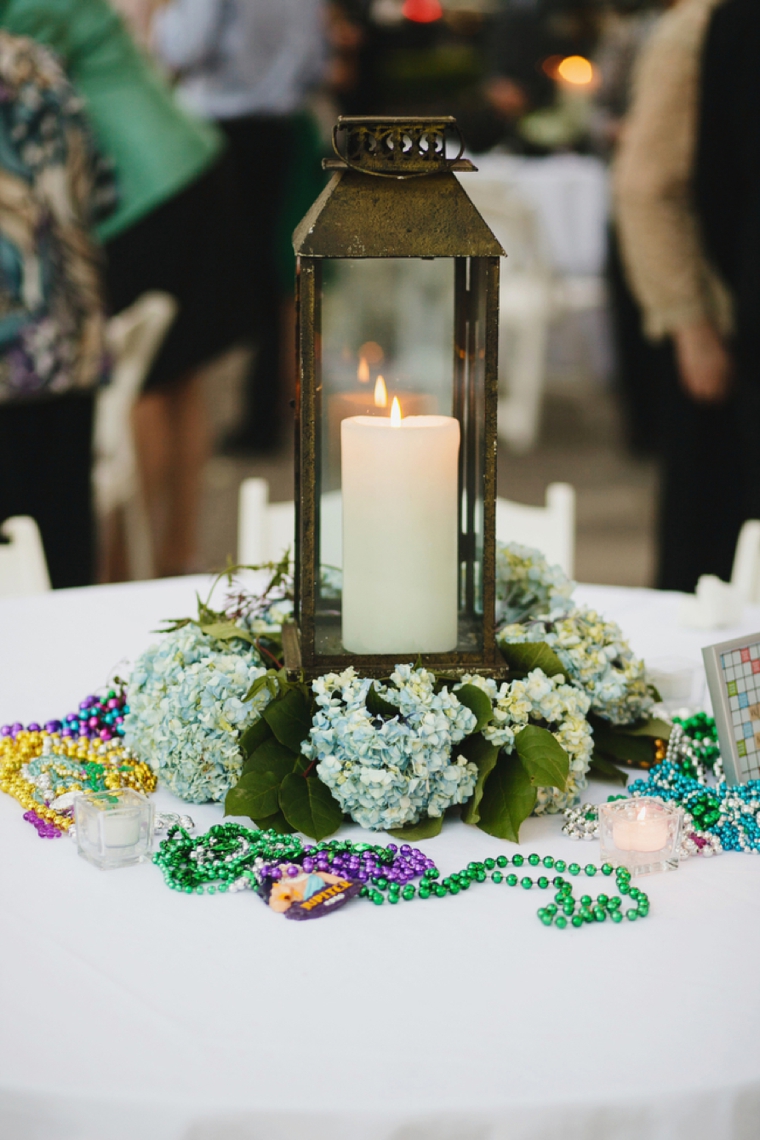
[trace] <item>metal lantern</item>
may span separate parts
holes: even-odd
[[[286,664],[313,676],[354,666],[361,674],[386,677],[397,663],[413,660],[440,671],[498,673],[504,669],[494,639],[497,359],[500,246],[454,174],[475,169],[466,159],[454,118],[342,118],[334,129],[335,158],[325,162],[336,173],[293,234],[297,258],[296,621],[285,636]],[[446,156],[451,137],[459,139],[459,154]]]

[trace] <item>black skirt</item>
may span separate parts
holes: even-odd
[[[226,154],[197,179],[106,244],[106,279],[111,311],[117,313],[131,305],[140,295],[149,290],[161,290],[173,295],[180,308],[145,383],[143,391],[174,385],[240,340],[250,336],[253,317],[253,267],[248,263],[241,240],[241,207],[232,164]]]

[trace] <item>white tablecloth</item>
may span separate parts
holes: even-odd
[[[652,911],[646,922],[547,930],[535,920],[540,893],[483,885],[457,897],[377,908],[358,902],[326,921],[295,925],[269,912],[254,895],[184,896],[167,890],[157,869],[148,865],[102,873],[78,857],[70,840],[41,841],[11,799],[0,795],[0,1137],[4,1140],[400,1140],[753,1140],[760,1131],[760,988],[755,957],[760,939],[760,860],[736,855],[688,862],[675,873],[645,880]],[[34,600],[0,602],[0,722],[58,717],[146,646],[161,618],[191,612],[195,582],[187,579],[58,593]],[[693,656],[707,638],[676,628],[676,595],[586,586],[578,594],[622,622],[639,652]],[[515,848],[453,821],[439,838],[422,844],[444,873]],[[521,849],[586,862],[597,848],[563,839],[557,817],[527,821]],[[191,809],[202,829],[221,818],[220,807]],[[743,629],[760,629],[760,610],[748,611]],[[591,793],[601,800],[611,789],[598,784]],[[159,792],[161,806],[177,802]]]

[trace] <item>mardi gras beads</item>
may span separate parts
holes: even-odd
[[[545,925],[580,927],[587,923],[643,918],[649,914],[649,896],[630,884],[630,871],[605,864],[600,868],[532,854],[488,858],[442,878],[434,860],[407,844],[381,846],[340,840],[304,845],[300,837],[246,828],[236,823],[215,825],[203,836],[192,838],[181,828],[172,829],[153,858],[170,888],[186,893],[209,894],[261,889],[285,876],[309,872],[326,872],[362,882],[360,896],[378,905],[454,896],[479,884],[555,891],[553,901],[538,909],[537,917]],[[584,895],[576,900],[571,880],[579,875],[608,878],[614,874],[619,895]],[[532,877],[525,871],[538,868],[553,872]],[[628,896],[634,905],[624,911],[623,896]]]
[[[60,732],[50,732],[33,725],[26,729],[13,727],[13,732],[0,737],[0,789],[15,798],[26,810],[24,818],[34,826],[42,838],[57,838],[73,824],[72,806],[74,793],[114,790],[126,787],[148,794],[156,789],[157,777],[152,768],[132,755],[117,738],[102,740],[98,738],[65,736]]]

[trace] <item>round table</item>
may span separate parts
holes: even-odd
[[[647,921],[558,931],[536,921],[540,895],[487,884],[454,898],[377,908],[358,901],[325,922],[291,923],[268,911],[253,894],[186,896],[168,890],[155,866],[101,872],[79,857],[70,840],[41,841],[12,799],[0,795],[0,1137],[7,1140],[432,1140],[748,1140],[760,1130],[760,995],[754,949],[760,942],[760,860],[737,855],[687,862],[677,872],[645,880],[652,911]],[[162,618],[190,613],[203,578],[55,592],[44,597],[0,602],[0,722],[60,716],[145,648]],[[576,595],[621,622],[639,653],[699,657],[699,645],[760,627],[760,609],[747,610],[742,628],[707,636],[677,628],[677,594],[583,586]],[[515,851],[514,847],[451,820],[440,837],[421,844],[445,874],[473,860]],[[527,820],[520,848],[583,862],[596,859],[596,846],[562,838],[558,817]],[[200,829],[222,818],[219,805],[190,808]],[[159,791],[156,803],[175,810],[179,802]],[[598,801],[615,789],[600,784],[589,789]]]

